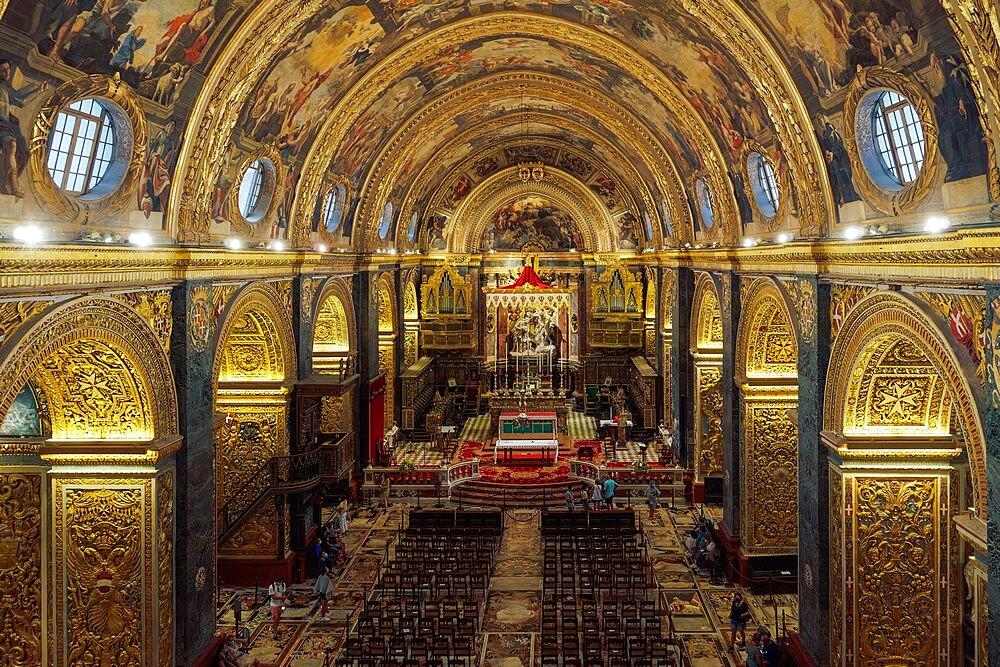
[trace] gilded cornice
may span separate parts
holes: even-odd
[[[587,251],[610,252],[616,249],[617,244],[611,233],[615,226],[606,207],[586,185],[571,175],[557,168],[546,167],[544,181],[524,183],[519,180],[517,166],[504,169],[485,179],[460,204],[448,224],[446,235],[450,252],[481,252],[479,242],[494,213],[503,205],[518,197],[533,195],[546,196],[558,204],[568,213],[579,227]]]
[[[320,130],[310,149],[302,170],[292,220],[309,219],[311,207],[320,194],[324,177],[339,149],[364,111],[381,96],[391,84],[419,65],[443,55],[456,44],[497,35],[515,34],[523,38],[548,39],[589,52],[630,73],[674,114],[678,124],[705,164],[713,206],[728,241],[736,241],[735,222],[738,218],[722,151],[713,139],[704,119],[700,117],[674,83],[649,61],[629,47],[603,33],[572,22],[544,15],[515,12],[499,12],[458,21],[431,31],[408,43],[405,49],[399,49],[360,79],[343,97]],[[292,236],[299,242],[302,234],[298,231]],[[201,198],[210,199],[210,189]]]
[[[789,181],[798,212],[800,229],[805,236],[820,236],[829,229],[831,221],[836,219],[828,176],[823,166],[825,161],[805,104],[785,64],[757,25],[731,0],[682,0],[685,9],[704,24],[720,43],[729,47],[729,53],[744,72],[766,109],[781,150],[785,153],[790,173]]]
[[[518,95],[557,102],[594,116],[603,128],[618,137],[640,157],[657,179],[657,187],[666,195],[673,220],[683,220],[680,203],[685,200],[682,182],[672,158],[650,129],[633,114],[612,99],[589,87],[548,74],[520,71],[503,73],[473,81],[438,97],[410,117],[385,145],[368,176],[359,201],[357,219],[364,221],[369,246],[377,240],[378,222],[390,192],[398,186],[398,176],[407,166],[412,155],[421,149],[420,139],[435,137],[458,116],[477,106],[484,106],[502,99],[516,100]],[[513,122],[509,110],[498,117],[476,125],[451,142],[456,143],[481,134],[491,134]],[[536,124],[554,116],[554,112],[542,113],[518,113],[516,120]],[[595,133],[565,119],[558,119],[560,125],[591,135]],[[646,209],[659,218],[659,207],[651,196],[645,203]],[[438,161],[441,149],[434,152],[434,162]],[[404,205],[401,211],[411,210]]]
[[[1000,83],[997,78],[1000,65],[1000,13],[995,0],[941,0],[941,4],[947,13],[967,66],[979,110],[989,155],[988,180],[991,197],[994,202],[1000,201],[1000,118]]]

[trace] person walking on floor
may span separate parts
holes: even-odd
[[[780,664],[779,651],[777,644],[772,641],[770,631],[765,628],[761,631],[760,638],[760,644],[762,667],[776,667]]]
[[[280,576],[268,588],[270,609],[272,619],[272,631],[275,639],[280,638],[280,623],[281,617],[285,608],[285,603],[287,598],[285,581]]]
[[[738,632],[740,636],[740,641],[738,645],[742,648],[746,643],[746,626],[751,616],[749,606],[740,591],[734,592],[729,615],[730,629],[730,633],[729,650],[733,651],[736,636]]]
[[[658,497],[662,494],[653,480],[650,480],[649,484],[645,492],[646,500],[649,511],[649,518],[650,520],[654,519],[656,510],[658,507]]]
[[[566,507],[569,512],[575,510],[575,494],[572,486],[568,486],[565,493]]]
[[[326,621],[330,620],[328,608],[330,598],[333,592],[333,585],[328,570],[323,569],[318,576],[313,589],[313,594],[318,595],[321,603],[321,616],[319,620]]]
[[[618,484],[613,478],[609,477],[604,481],[603,489],[603,493],[606,505],[610,509],[615,509],[614,502],[615,491]]]
[[[762,653],[760,646],[760,635],[756,632],[752,634],[747,647],[746,667],[763,667],[761,660]]]

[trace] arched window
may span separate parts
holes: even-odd
[[[384,240],[388,237],[392,220],[393,206],[391,202],[387,202],[383,212],[378,233],[381,240]]]
[[[258,211],[261,203],[261,197],[265,180],[265,172],[263,162],[256,159],[247,169],[243,176],[238,195],[239,210],[244,219],[251,220]]]

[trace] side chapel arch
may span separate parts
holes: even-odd
[[[350,288],[346,281],[340,278],[328,279],[320,291],[316,302],[312,341],[313,371],[326,374],[343,375],[353,372],[357,349],[357,332],[354,306]]]
[[[719,302],[717,286],[710,273],[698,272],[692,304],[692,320],[690,348],[694,363],[694,414],[695,432],[694,465],[697,481],[703,481],[705,477],[722,475],[724,471],[722,417],[723,400],[721,391],[723,337],[722,316]]]
[[[840,665],[845,655],[859,665],[890,661],[906,664],[959,663],[962,649],[963,573],[968,576],[970,545],[957,532],[957,522],[980,522],[986,510],[985,445],[981,421],[982,395],[973,371],[964,366],[956,348],[930,313],[907,295],[882,290],[865,297],[850,312],[833,345],[826,385],[823,436],[830,450],[830,629],[844,640],[832,644],[832,661]],[[968,455],[974,513],[966,514],[963,453]],[[975,617],[977,635],[987,632],[982,614]]]
[[[90,440],[128,440],[149,441],[177,434],[177,401],[170,362],[160,340],[140,314],[119,300],[101,296],[88,296],[54,306],[38,316],[34,325],[22,328],[0,348],[0,386],[5,388],[0,398],[0,414],[6,414],[14,399],[26,383],[34,377],[51,405],[53,439]]]
[[[740,441],[741,544],[747,554],[795,554],[798,546],[798,372],[798,337],[792,314],[794,310],[782,289],[773,278],[761,277],[746,283],[736,342],[736,378],[739,388],[742,431]]]

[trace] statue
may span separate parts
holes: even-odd
[[[551,315],[545,310],[526,310],[522,316],[513,324],[511,333],[514,343],[514,356],[535,356],[546,355],[554,350],[553,338],[554,326]]]

